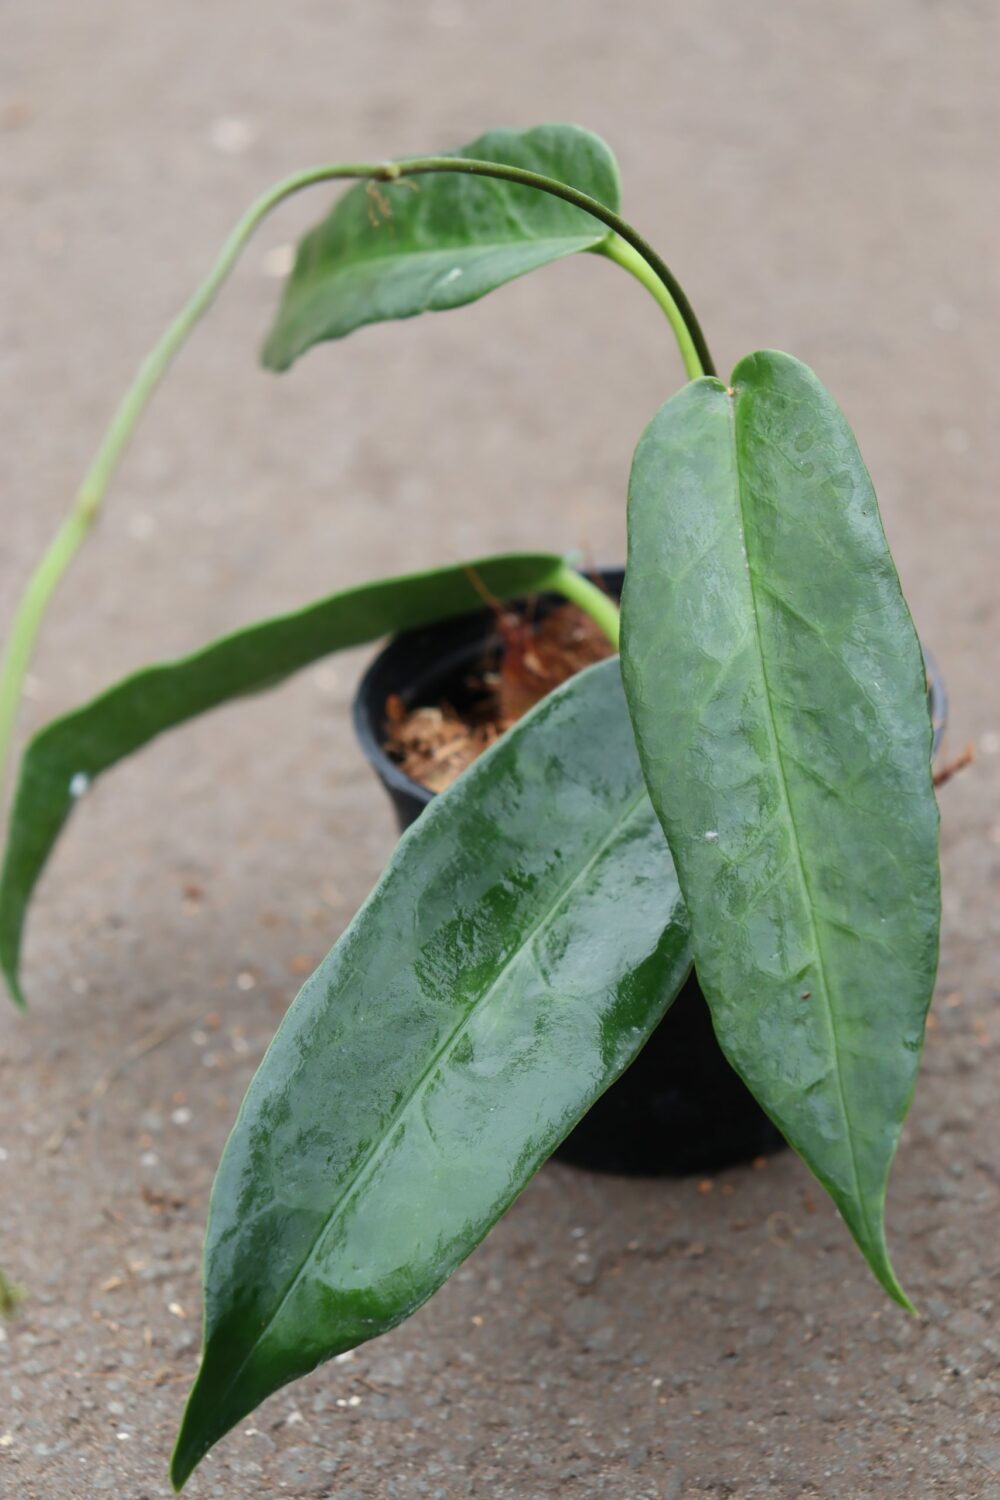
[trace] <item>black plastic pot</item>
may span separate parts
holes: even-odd
[[[780,1150],[786,1143],[723,1056],[715,1037],[707,1005],[693,974],[631,1068],[596,1103],[555,1153],[556,1157],[582,1167],[624,1175],[673,1176],[710,1172]],[[363,752],[392,799],[401,832],[413,823],[435,794],[405,774],[385,751],[387,698],[396,694],[406,708],[448,702],[460,711],[470,700],[469,682],[501,647],[492,612],[483,610],[406,632],[394,638],[372,663],[360,684],[353,705],[354,724]],[[929,696],[938,747],[948,708],[943,688],[932,662],[928,659]],[[616,597],[621,593],[623,569],[601,571],[606,588]],[[539,616],[563,601],[553,595],[532,604]]]

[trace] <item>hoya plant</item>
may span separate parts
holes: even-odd
[[[35,884],[77,800],[95,778],[161,733],[226,701],[271,686],[326,654],[498,601],[556,592],[590,615],[618,653],[572,676],[509,729],[437,798],[402,839],[375,889],[291,1006],[247,1093],[218,1170],[206,1228],[204,1351],[172,1460],[178,1489],[213,1444],[279,1386],[401,1323],[441,1285],[657,1029],[694,965],[722,1052],[831,1197],[879,1283],[907,1307],[887,1251],[883,1217],[887,1177],[914,1085],[939,945],[938,825],[924,661],[883,532],[873,487],[844,414],[813,372],[787,353],[753,351],[720,379],[691,306],[669,268],[619,213],[619,173],[607,145],[579,127],[548,125],[526,131],[494,130],[452,155],[317,167],[280,183],[238,224],[208,278],[138,372],[66,520],[26,590],[10,632],[0,694],[0,755],[7,746],[31,645],[54,587],[96,516],[121,451],[171,357],[208,307],[255,227],[279,202],[310,185],[357,178],[302,243],[262,355],[268,369],[283,371],[313,346],[376,322],[458,307],[566,255],[589,251],[624,268],[652,294],[677,340],[686,376],[641,432],[628,486],[628,556],[621,606],[558,555],[508,555],[360,585],[136,673],[42,730],[27,744],[11,809],[0,889],[0,963],[17,1002],[23,921]]]

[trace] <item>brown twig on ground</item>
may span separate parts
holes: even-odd
[[[962,770],[974,762],[975,758],[974,744],[970,741],[959,755],[942,765],[933,775],[933,783],[936,788],[941,786]]]
[[[135,1062],[147,1055],[198,1019],[201,1010],[186,1014],[177,1021],[149,1032],[127,1048],[121,1058],[101,1075],[87,1093],[70,1121],[55,1131],[44,1143],[44,1149],[51,1153],[59,1150],[69,1135],[82,1125],[88,1113],[106,1094],[113,1083]]]

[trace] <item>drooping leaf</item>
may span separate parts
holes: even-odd
[[[404,839],[368,902],[294,1002],[249,1089],[213,1188],[205,1257],[205,1349],[172,1462],[178,1487],[212,1444],[275,1389],[327,1359],[397,1325],[423,1303],[474,1248],[576,1121],[632,1059],[675,995],[690,966],[685,917],[667,845],[645,792],[615,660],[589,668],[544,700],[430,805]]]
[[[333,651],[361,644],[393,632],[482,606],[470,573],[495,597],[507,598],[543,590],[561,563],[555,555],[506,555],[387,580],[339,592],[305,609],[251,625],[221,639],[189,657],[142,669],[80,708],[46,725],[30,742],[23,757],[0,881],[0,965],[13,998],[23,1004],[18,974],[23,925],[30,897],[49,855],[78,798],[97,776],[165,731],[229,700],[271,687],[299,669]]]
[[[597,247],[609,237],[607,226],[574,206],[529,187],[468,175],[440,174],[372,188],[362,182],[345,193],[325,220],[304,238],[276,320],[263,350],[263,361],[270,369],[283,370],[316,342],[342,337],[366,324],[464,305],[509,281],[561,257]],[[548,124],[524,131],[495,129],[451,155],[518,166],[560,180],[616,210],[619,202],[618,171],[611,150],[598,137],[574,125]]]
[[[623,676],[647,785],[669,839],[690,915],[697,972],[723,1049],[755,1095],[832,1195],[877,1277],[903,1303],[883,1235],[886,1180],[914,1083],[936,965],[939,915],[938,821],[930,774],[931,734],[921,653],[885,540],[872,486],[845,418],[813,373],[789,356],[765,351],[741,362],[728,389],[714,380],[694,381],[660,410],[638,444],[629,491],[629,557],[623,608]]]

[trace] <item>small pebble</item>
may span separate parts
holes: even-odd
[[[213,148],[224,154],[231,155],[240,154],[253,144],[257,133],[249,121],[240,117],[220,117],[212,123],[209,132],[209,140]]]
[[[134,541],[143,542],[150,540],[156,532],[156,521],[154,517],[144,513],[138,513],[131,516],[126,524],[129,537]]]
[[[465,13],[464,8],[453,0],[435,0],[428,11],[428,18],[431,24],[441,29],[453,29],[461,25],[465,19]]]
[[[261,267],[264,275],[276,279],[282,279],[288,276],[293,269],[295,258],[295,252],[293,244],[283,244],[270,248],[262,258]]]

